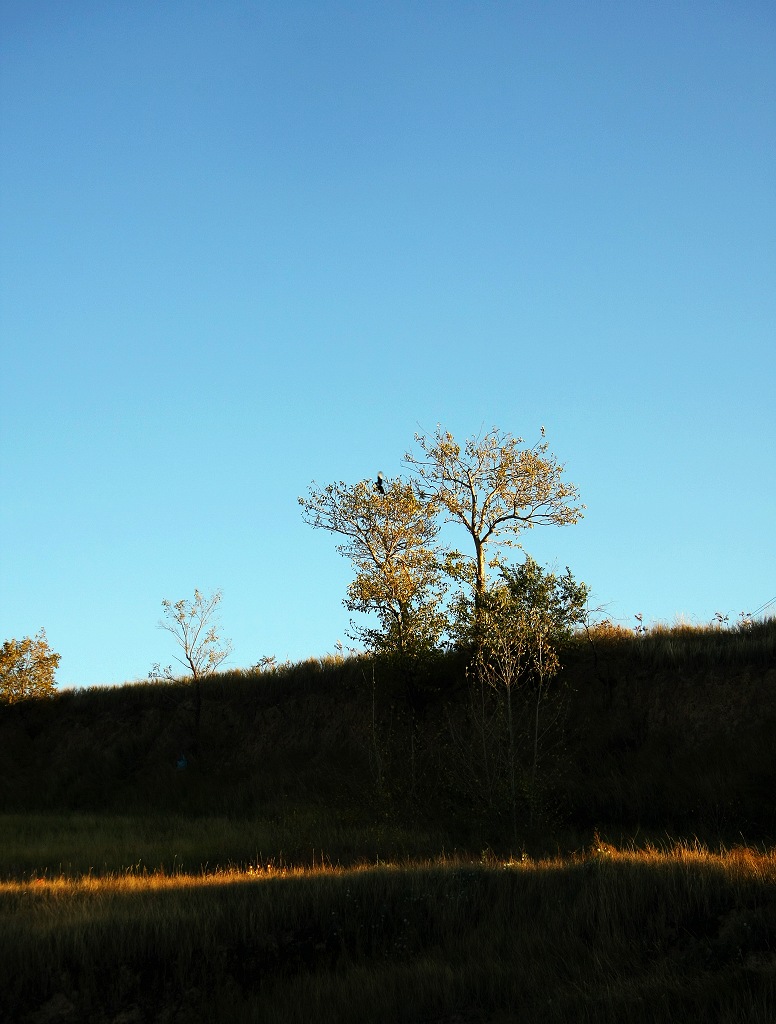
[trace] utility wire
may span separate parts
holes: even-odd
[[[776,604],[776,596],[775,596],[763,604],[751,613],[752,618],[756,616],[767,609],[772,605]]]

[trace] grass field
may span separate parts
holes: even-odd
[[[324,861],[348,865],[381,859],[398,860],[434,856],[445,847],[444,840],[436,833],[354,822],[352,812],[293,805],[261,819],[234,819],[211,816],[193,817],[156,815],[151,817],[103,816],[92,814],[23,814],[0,815],[0,880],[21,880],[29,878],[72,878],[133,873],[199,873],[228,868],[238,870],[259,864],[314,866]]]
[[[203,683],[201,731],[192,737],[191,690],[185,682],[64,692],[51,699],[0,706],[0,1023],[5,1024],[405,1023],[410,1024],[658,1024],[678,1022],[776,1024],[776,814],[772,797],[776,766],[776,620],[731,630],[678,627],[637,636],[609,627],[578,637],[564,655],[566,669],[541,718],[548,727],[540,761],[541,803],[523,801],[514,817],[495,784],[503,767],[498,695],[472,703],[462,659],[447,655],[431,666],[417,718],[389,670],[354,659],[314,661],[268,673],[231,672]],[[534,700],[526,691],[518,770],[532,779]]]
[[[740,848],[713,853],[695,844],[618,848],[597,838],[584,850],[564,856],[500,860],[488,853],[383,862],[374,856],[342,867],[320,850],[297,861],[281,853],[280,839],[300,841],[310,821],[288,825],[282,837],[270,821],[249,827],[220,819],[170,822],[79,817],[3,817],[0,898],[0,1008],[6,1021],[96,1021],[415,1022],[607,1022],[710,1021],[770,1024],[776,1019],[776,851]],[[380,837],[366,833],[360,839],[371,850]],[[258,842],[268,854],[245,859]],[[89,835],[96,855],[87,867]],[[355,858],[357,835],[349,836]]]

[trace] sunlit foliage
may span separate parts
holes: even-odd
[[[567,566],[564,574],[558,575],[541,567],[530,555],[526,555],[524,562],[515,566],[501,566],[499,579],[487,589],[482,599],[484,636],[482,641],[487,642],[487,633],[507,626],[511,622],[535,622],[555,646],[570,637],[575,629],[585,623],[587,602],[590,590],[587,584],[576,580]],[[475,621],[475,609],[473,595],[462,593],[455,602],[454,634],[460,644],[472,643]]]
[[[406,453],[405,462],[415,475],[420,493],[439,505],[446,520],[462,525],[470,536],[474,549],[474,556],[457,555],[463,567],[468,561],[476,605],[480,604],[487,586],[487,550],[489,546],[502,547],[515,546],[520,532],[538,525],[563,525],[575,523],[581,518],[584,506],[579,503],[577,487],[563,479],[563,468],[549,451],[547,442],[543,440],[529,448],[522,447],[523,439],[493,428],[483,435],[467,439],[462,448],[450,433],[437,426],[436,434],[429,438],[422,434],[414,435],[422,454]],[[501,564],[496,556],[489,564]]]
[[[5,641],[0,652],[0,701],[11,703],[27,698],[51,696],[55,690],[55,673],[61,658],[59,654],[51,651],[46,638],[45,629],[41,629],[34,638],[26,637],[19,641],[13,639]]]
[[[360,628],[356,635],[369,649],[377,652],[394,651],[405,654],[434,648],[446,624],[441,608],[444,590],[441,567],[435,543],[439,528],[436,519],[436,504],[421,500],[410,484],[394,479],[381,494],[371,481],[364,480],[352,485],[340,482],[322,487],[311,484],[308,497],[299,499],[305,521],[313,527],[327,530],[345,539],[337,547],[338,552],[351,560],[356,573],[344,602],[348,610],[376,614],[381,629]]]
[[[499,552],[487,560],[487,547],[504,548],[516,545],[519,532],[537,525],[574,523],[583,515],[576,487],[562,479],[562,470],[544,441],[525,449],[523,440],[493,428],[483,435],[467,439],[462,447],[440,427],[432,438],[415,435],[421,454],[405,454],[411,481],[393,480],[386,490],[381,477],[376,484],[366,480],[353,485],[340,482],[321,487],[312,483],[308,496],[299,498],[305,522],[346,538],[337,550],[352,560],[356,573],[344,603],[349,610],[376,613],[380,629],[361,629],[357,635],[371,651],[396,652],[433,649],[451,626],[445,603],[450,584],[472,592],[474,616],[478,620],[488,584],[487,569],[505,565]],[[439,517],[464,526],[474,544],[474,556],[448,550],[438,543]]]

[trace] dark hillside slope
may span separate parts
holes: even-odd
[[[593,660],[577,660],[568,666],[567,675],[575,689],[574,714],[569,730],[574,769],[566,790],[574,817],[584,823],[620,821],[650,827],[695,828],[735,835],[740,829],[754,835],[776,835],[776,620],[770,620],[742,639],[738,632],[675,630],[622,644],[603,645]]]
[[[412,820],[433,820],[453,829],[474,827],[480,837],[496,839],[505,819],[491,784],[486,801],[477,763],[476,708],[460,656],[442,658],[411,703],[401,682],[366,659],[304,663],[271,673],[225,673],[204,683],[200,735],[194,736],[194,700],[190,684],[139,684],[61,693],[50,699],[0,707],[0,811],[82,810],[126,813],[255,814],[284,800],[302,800],[390,813]],[[674,630],[642,638],[580,637],[562,654],[565,667],[542,707],[540,755],[535,776],[542,785],[542,808],[552,808],[552,825],[659,829],[759,838],[776,834],[776,619],[748,632]],[[534,696],[529,686],[515,696],[522,784],[532,777]],[[487,694],[494,708],[488,742],[495,751],[500,741],[497,695]]]
[[[354,665],[328,666],[310,662],[273,675],[227,673],[205,682],[199,736],[194,733],[194,694],[190,683],[138,684],[62,692],[51,699],[0,707],[0,810],[74,810],[140,812],[225,813],[251,812],[284,795],[312,794],[321,799],[349,789],[359,764],[357,706],[350,698]]]

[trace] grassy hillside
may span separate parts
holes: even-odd
[[[363,658],[314,660],[268,673],[227,672],[205,682],[200,732],[194,736],[192,692],[188,683],[139,684],[63,692],[53,698],[0,707],[0,812],[63,811],[249,816],[297,804],[330,805],[364,819],[412,827],[422,820],[459,845],[515,845],[504,796],[505,735],[502,693],[480,691],[467,679],[465,658],[450,654],[427,666],[408,691],[406,680],[388,667]],[[558,829],[656,829],[686,835],[762,838],[775,833],[776,815],[772,794],[776,770],[776,619],[742,631],[673,629],[638,637],[603,631],[576,638],[561,655],[565,667],[541,701],[535,765],[536,692],[527,687],[513,693],[520,832],[554,833]]]
[[[707,1021],[771,1024],[776,1017],[776,874],[773,790],[776,777],[776,621],[744,631],[672,630],[638,638],[606,629],[578,638],[563,652],[564,670],[543,695],[527,686],[512,693],[514,759],[506,738],[504,693],[477,685],[461,656],[441,657],[412,678],[365,659],[313,661],[269,673],[226,673],[206,682],[198,735],[190,686],[185,682],[76,691],[0,708],[0,1018],[34,1024],[81,1021],[109,1024],[306,1021],[446,1024]]]
[[[573,771],[565,794],[573,819],[581,823],[614,821],[690,834],[773,837],[776,829],[776,810],[772,798],[776,777],[776,620],[772,619],[746,630],[695,629],[686,627],[654,631],[643,637],[612,638],[597,644],[592,663],[580,653],[569,661],[568,677],[575,692],[572,751]]]

